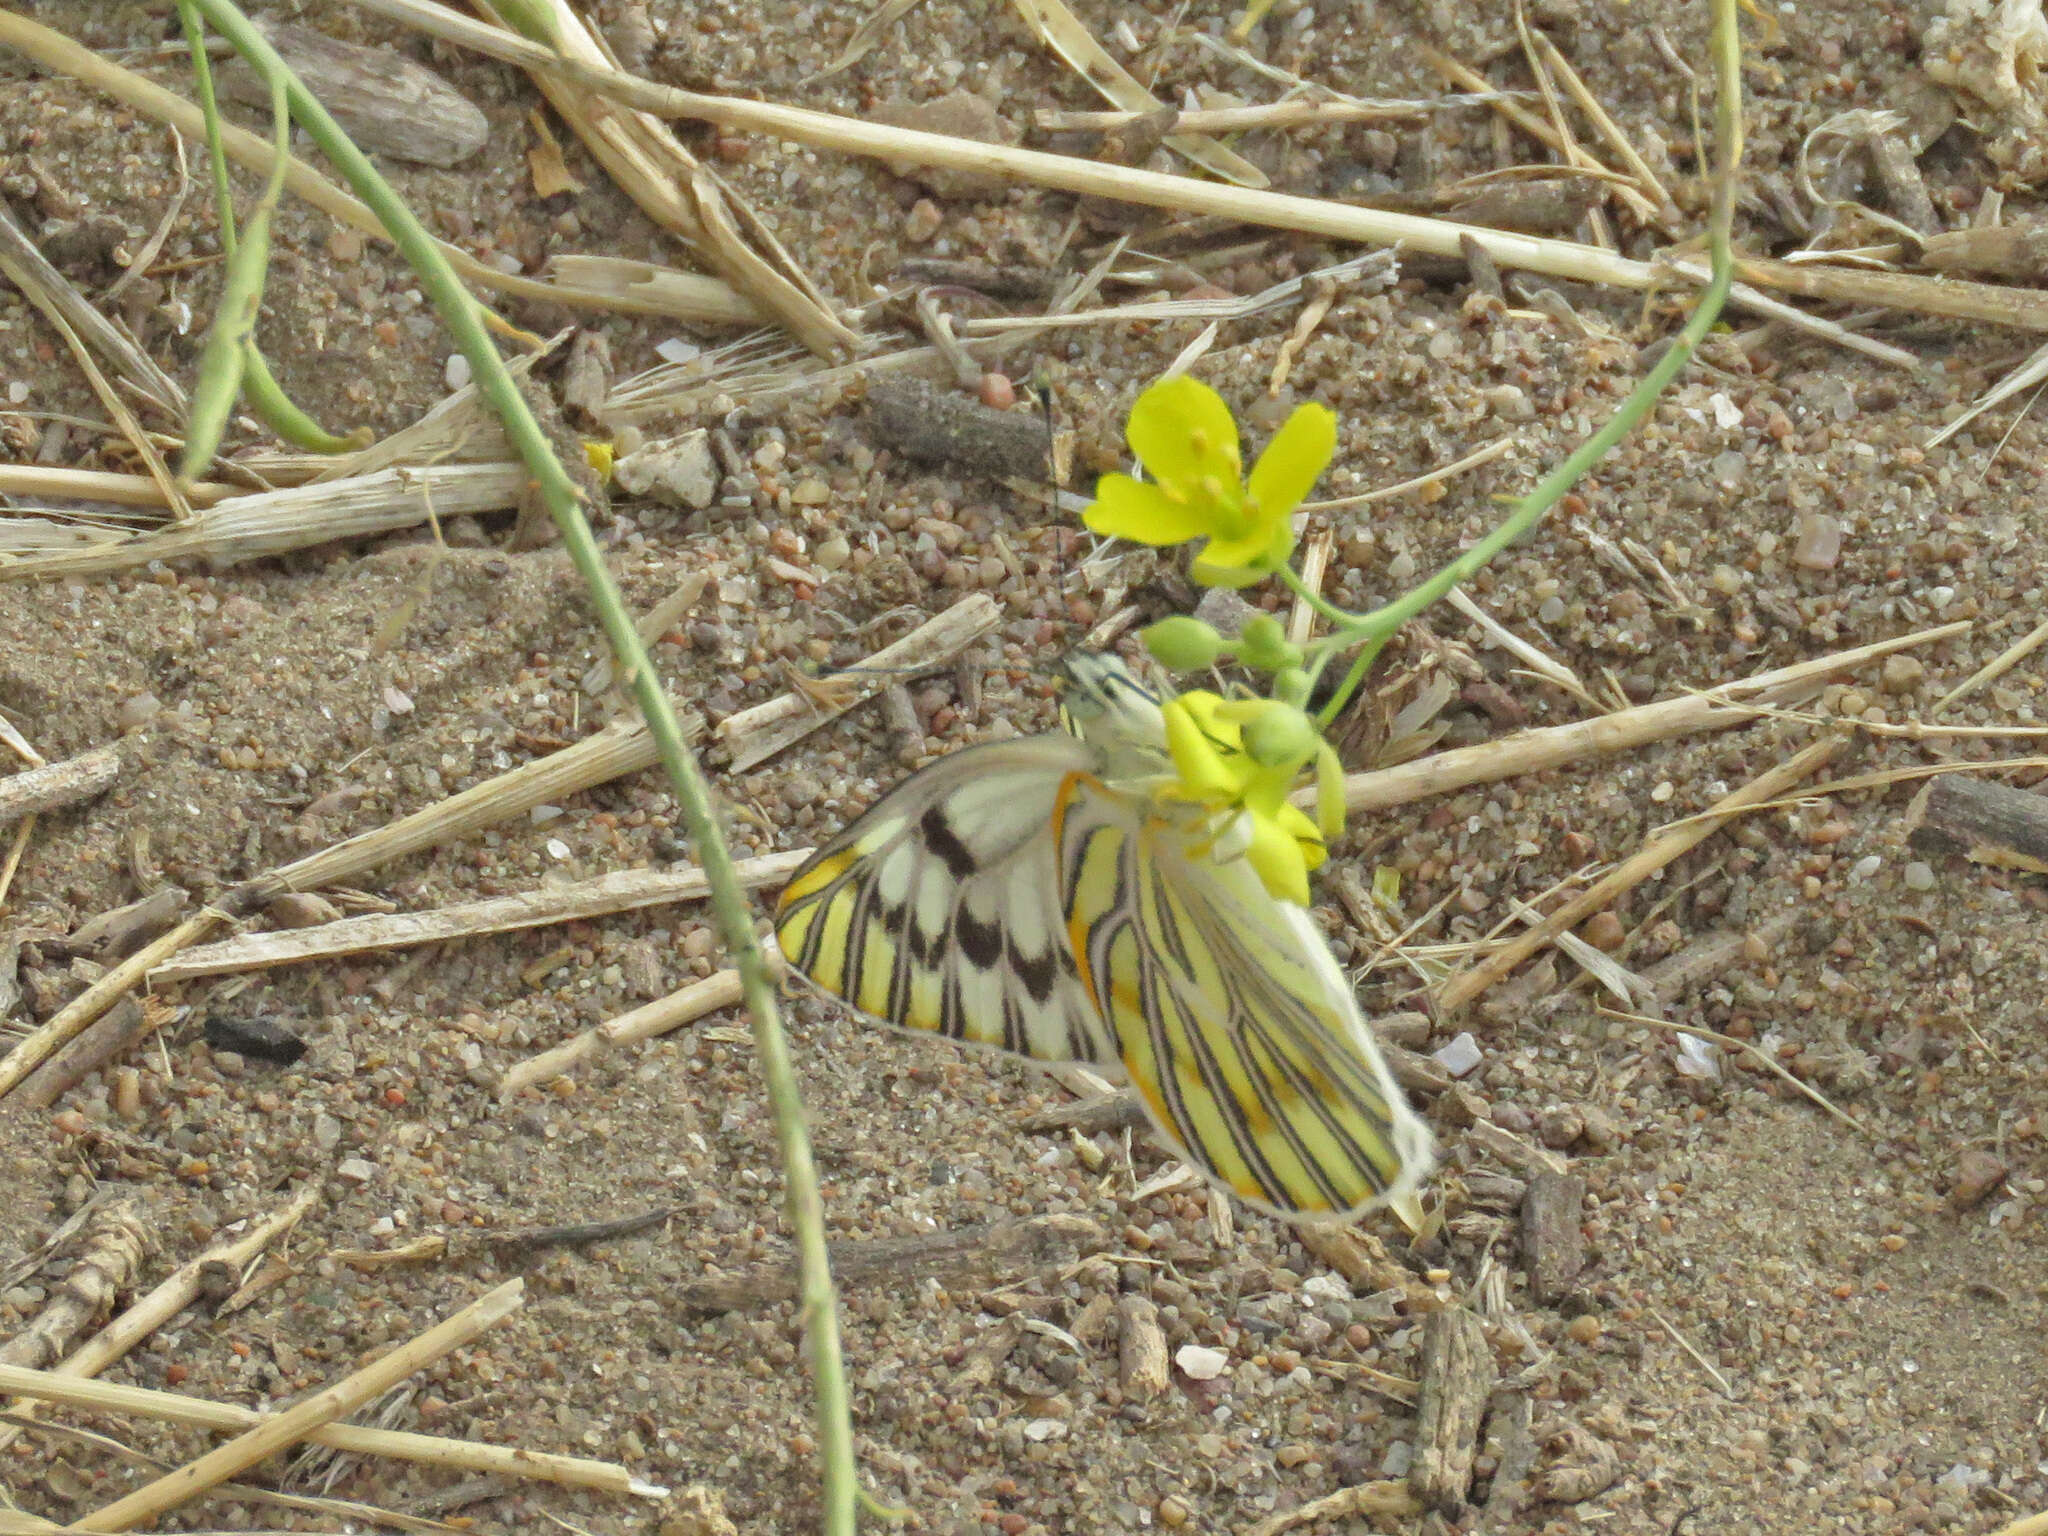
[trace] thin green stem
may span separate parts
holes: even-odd
[[[1498,527],[1415,589],[1366,615],[1342,617],[1340,631],[1369,645],[1318,719],[1327,725],[1348,702],[1380,646],[1404,624],[1473,575],[1535,524],[1575,483],[1646,417],[1666,387],[1682,371],[1719,315],[1731,288],[1734,268],[1731,237],[1737,166],[1741,155],[1740,50],[1734,0],[1713,0],[1714,22],[1712,45],[1719,82],[1716,122],[1717,163],[1709,221],[1711,277],[1686,322],[1662,356],[1605,424],[1534,488]],[[1301,592],[1300,582],[1289,573],[1291,585]]]
[[[480,392],[496,411],[563,536],[565,549],[584,580],[667,773],[709,886],[714,917],[740,975],[775,1119],[801,1270],[801,1292],[817,1398],[826,1536],[850,1536],[855,1529],[857,1481],[835,1294],[825,1242],[823,1212],[797,1085],[766,960],[714,814],[710,790],[681,736],[673,711],[588,527],[575,485],[559,461],[484,329],[479,309],[423,227],[231,0],[197,0],[207,18],[265,79],[284,81],[293,114],[384,225],[471,365]]]

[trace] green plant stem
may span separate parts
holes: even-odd
[[[1365,646],[1316,720],[1326,727],[1349,701],[1382,645],[1404,624],[1473,575],[1534,524],[1578,480],[1644,419],[1664,390],[1692,358],[1699,344],[1718,318],[1731,288],[1734,271],[1731,235],[1737,170],[1742,148],[1739,35],[1735,0],[1715,0],[1712,45],[1718,79],[1716,126],[1717,162],[1709,220],[1711,277],[1686,322],[1662,356],[1604,425],[1534,488],[1498,527],[1415,589],[1366,615],[1336,614],[1290,570],[1281,573],[1290,585],[1337,626],[1331,639],[1343,647],[1357,642]]]
[[[671,782],[711,893],[711,903],[723,940],[740,974],[774,1115],[801,1268],[801,1294],[816,1390],[826,1536],[851,1536],[855,1526],[857,1482],[837,1307],[825,1243],[823,1211],[799,1093],[765,957],[713,811],[711,796],[583,516],[578,491],[531,414],[480,321],[478,307],[419,222],[231,0],[197,0],[207,19],[265,79],[285,81],[291,112],[384,225],[471,365],[480,392],[494,407],[562,533],[565,548],[584,580]]]
[[[239,372],[233,377],[237,389],[228,394],[225,409],[231,409],[236,392],[240,392],[256,415],[280,437],[305,451],[333,454],[367,446],[372,437],[365,426],[345,437],[332,434],[286,396],[269,369],[254,338],[252,312],[250,333],[241,343]],[[195,91],[206,124],[209,164],[216,202],[218,227],[224,260],[233,271],[238,244],[230,176],[202,20],[193,0],[178,0],[178,11],[193,68]],[[289,152],[288,128],[279,147],[280,167]],[[203,470],[204,464],[188,463],[183,472],[191,479]],[[273,207],[277,197],[267,199]]]

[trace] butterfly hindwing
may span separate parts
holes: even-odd
[[[1393,1082],[1343,976],[1305,910],[1270,897],[1243,859],[1218,861],[1189,849],[1182,829],[1143,800],[1076,779],[1056,809],[1064,903],[1080,976],[1117,1042],[1120,1059],[1161,1133],[1198,1167],[1248,1201],[1285,1215],[1353,1213],[1406,1195],[1430,1166],[1430,1137]]]
[[[1076,977],[1068,945],[1048,825],[1064,779],[1093,765],[1085,745],[1066,735],[1044,735],[965,749],[930,765],[885,797],[810,860],[784,890],[777,911],[777,941],[789,962],[821,987],[879,1020],[1049,1061],[1099,1061],[1115,1059],[1099,1017]]]

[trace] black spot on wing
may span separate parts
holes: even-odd
[[[1054,953],[1049,951],[1036,954],[1028,954],[1012,949],[1010,956],[1011,967],[1035,1003],[1044,1004],[1051,998],[1059,971],[1059,966]]]
[[[960,953],[978,969],[992,969],[1003,957],[1004,937],[1000,925],[993,921],[984,922],[963,908],[955,916],[953,929],[955,942]]]
[[[956,880],[964,880],[977,872],[978,865],[972,853],[951,826],[941,806],[934,804],[925,811],[919,821],[919,834],[926,848],[944,864],[949,874]]]

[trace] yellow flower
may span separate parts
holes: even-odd
[[[1227,406],[1212,388],[1184,375],[1149,386],[1134,404],[1127,424],[1126,441],[1153,479],[1144,482],[1119,473],[1103,476],[1083,521],[1094,532],[1156,547],[1203,539],[1191,572],[1201,585],[1237,587],[1251,584],[1286,563],[1295,547],[1291,515],[1335,453],[1335,415],[1317,403],[1299,406],[1268,445],[1244,480],[1237,428]]]
[[[1179,781],[1172,792],[1219,814],[1211,850],[1216,858],[1245,857],[1272,896],[1304,906],[1309,900],[1307,873],[1326,861],[1326,837],[1335,835],[1342,825],[1341,785],[1335,753],[1300,708],[1271,699],[1227,700],[1209,691],[1192,691],[1167,700],[1163,706],[1169,752]],[[1317,765],[1318,817],[1313,820],[1288,801],[1297,777],[1312,760]]]

